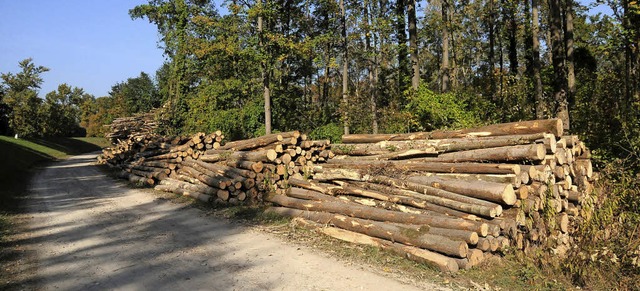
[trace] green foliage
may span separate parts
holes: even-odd
[[[468,110],[468,101],[453,93],[443,93],[439,94],[432,91],[425,86],[421,86],[415,94],[409,94],[406,109],[412,116],[411,130],[420,131],[437,129],[442,128],[456,128],[469,127],[478,124],[480,121],[475,112]]]
[[[2,102],[5,104],[5,110],[9,123],[9,127],[16,133],[21,136],[35,136],[40,134],[38,112],[38,108],[43,101],[37,97],[38,91],[43,81],[40,75],[50,69],[42,66],[36,66],[30,58],[21,61],[19,65],[22,71],[16,74],[8,73],[1,74],[3,91],[3,98]]]
[[[343,127],[341,125],[334,123],[330,123],[325,125],[318,127],[309,133],[309,137],[312,139],[329,139],[333,143],[340,143],[342,138],[343,131]]]
[[[576,241],[567,259],[562,265],[565,272],[571,274],[574,281],[578,284],[596,289],[607,289],[611,287],[610,282],[616,282],[619,289],[634,289],[640,285],[640,181],[635,173],[624,167],[624,162],[619,160],[608,164],[602,171],[603,177],[598,186],[599,191],[587,198],[586,205],[582,212],[586,215],[584,221],[579,224],[578,231],[574,234]]]

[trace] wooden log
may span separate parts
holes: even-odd
[[[517,199],[515,192],[511,184],[493,183],[494,182],[478,181],[474,182],[454,180],[447,180],[436,177],[416,176],[412,176],[407,179],[408,181],[422,184],[452,192],[466,195],[481,199],[509,205],[514,205]]]
[[[357,134],[343,135],[342,140],[343,143],[368,143],[392,140],[406,140],[429,139],[460,138],[474,136],[478,137],[483,136],[495,136],[519,134],[552,133],[557,137],[562,136],[563,128],[561,119],[550,119],[548,120],[540,120],[516,122],[491,125],[473,128],[451,131],[442,131],[422,132],[402,134]]]
[[[391,251],[411,260],[428,265],[433,266],[444,272],[458,272],[458,265],[454,259],[437,253],[414,247],[391,242],[387,240],[376,238],[362,234],[346,230],[333,227],[324,227],[314,222],[302,222],[307,227],[311,227],[324,234],[338,239],[352,243],[368,245],[377,247]],[[279,209],[270,208],[266,211],[277,213],[278,210],[284,210],[282,215],[286,215],[287,208]],[[305,221],[301,218],[297,218],[298,221]]]
[[[401,195],[392,194],[366,189],[360,187],[354,186],[344,182],[340,182],[341,187],[332,189],[334,193],[345,193],[367,197],[395,203],[398,203],[423,209],[427,209],[428,204],[433,204],[447,207],[456,210],[488,217],[496,217],[503,211],[499,205],[494,205],[494,207],[490,207],[485,205],[481,205],[453,200],[446,198],[416,193],[400,192]],[[466,200],[468,201],[477,202],[473,200]]]
[[[546,150],[543,144],[531,144],[529,145],[523,145],[481,149],[448,153],[442,154],[437,157],[419,159],[425,162],[454,162],[452,163],[465,162],[494,161],[539,161],[544,159]]]
[[[290,131],[292,132],[287,132],[270,134],[255,138],[244,140],[234,141],[226,143],[225,145],[220,147],[221,150],[229,150],[238,151],[249,150],[261,147],[263,147],[276,142],[281,142],[288,138],[293,138],[297,139],[300,135],[300,132],[296,131]]]
[[[187,166],[183,166],[182,169],[187,173],[193,177],[199,180],[205,184],[218,189],[225,189],[229,186],[231,181],[227,177],[219,176],[205,169],[201,168],[196,168]]]
[[[202,167],[220,175],[229,177],[230,178],[242,177],[249,178],[255,178],[257,173],[251,170],[246,170],[233,167],[226,166],[218,164],[213,164],[201,161],[193,161]]]
[[[510,184],[515,188],[519,188],[522,183],[521,177],[514,174],[470,174],[448,173],[438,173],[420,172],[417,176],[433,177],[450,180],[459,180],[471,182],[476,181],[481,181],[497,183]]]
[[[368,169],[374,167],[391,167],[403,171],[419,171],[445,173],[467,173],[490,174],[520,174],[520,166],[515,164],[500,164],[478,163],[454,163],[432,162],[386,161],[364,161],[341,159],[331,159],[326,164],[314,166],[321,169],[338,168],[361,169]]]
[[[277,154],[275,150],[269,149],[271,150],[255,151],[248,152],[246,151],[240,151],[218,150],[209,150],[205,151],[205,155],[200,156],[200,161],[211,162],[216,162],[224,160],[243,160],[257,162],[273,162],[277,158]]]
[[[495,208],[498,204],[491,202],[455,193],[426,185],[383,176],[373,176],[369,177],[368,181],[385,185],[392,186],[397,188],[409,190],[417,192],[421,194],[435,196],[472,204]]]
[[[438,235],[430,234],[428,226],[411,227],[357,218],[353,218],[338,214],[332,214],[324,212],[308,211],[299,210],[298,212],[290,211],[287,213],[295,213],[294,217],[303,217],[309,220],[324,224],[332,224],[340,228],[368,235],[370,236],[419,247],[438,252],[448,255],[462,258],[467,256],[468,246],[464,241],[458,240],[454,240]]]
[[[455,240],[461,240],[465,242],[470,245],[476,245],[478,241],[479,237],[477,232],[462,230],[449,229],[433,227],[429,227],[429,233],[431,234],[443,236]]]
[[[167,178],[167,179],[160,181],[158,185],[167,185],[183,189],[194,192],[197,192],[208,195],[216,195],[217,189],[201,184],[192,184],[187,182],[176,180],[171,178]]]
[[[174,186],[176,185],[164,184],[159,184],[154,187],[155,190],[165,191],[166,192],[171,192],[180,195],[185,196],[189,196],[203,202],[208,202],[211,200],[211,196],[197,191],[190,190],[180,187]]]
[[[474,137],[451,139],[427,140],[395,141],[383,141],[375,143],[353,144],[335,144],[330,147],[335,154],[342,155],[361,156],[380,155],[413,150],[431,150],[423,154],[434,152],[452,152],[457,151],[499,147],[530,144],[537,140],[541,140],[545,138],[545,134],[540,133],[538,134],[501,136],[493,137]]]
[[[226,165],[230,167],[240,168],[242,169],[251,170],[257,173],[261,172],[264,167],[262,162],[259,161],[257,162],[242,160],[226,160]]]
[[[481,219],[477,216],[466,212],[460,211],[433,203],[427,203],[419,205],[407,204],[411,206],[427,210],[443,214],[447,216],[456,217],[474,221],[478,221]],[[421,199],[424,194],[418,193],[413,191],[400,189],[391,187],[384,185],[368,183],[363,183],[357,182],[356,185],[362,188],[368,189],[400,196],[405,197]],[[495,204],[495,205],[500,208],[496,208],[496,213],[501,213],[502,209],[499,205]],[[470,197],[462,196],[468,198]]]
[[[455,259],[455,260],[458,265],[459,269],[463,269],[468,270],[476,266],[477,266],[484,261],[484,257],[485,257],[484,253],[482,250],[474,249],[469,249],[469,250],[467,254],[467,258]]]
[[[364,206],[352,205],[348,205],[342,202],[324,201],[310,201],[293,198],[282,195],[269,195],[266,200],[282,206],[299,209],[313,211],[323,211],[344,214],[353,217],[382,221],[417,224],[424,224],[435,227],[469,230],[478,232],[479,236],[486,236],[488,231],[487,224],[474,222],[431,215],[420,215],[404,213],[375,208]]]

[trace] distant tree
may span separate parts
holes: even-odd
[[[40,128],[38,114],[38,108],[42,102],[38,97],[38,91],[43,81],[40,75],[50,70],[42,66],[37,66],[33,63],[31,57],[20,62],[19,65],[22,71],[16,74],[8,73],[1,74],[3,91],[3,96],[2,100],[6,118],[8,119],[8,123],[11,130],[21,136],[36,136],[40,134]]]
[[[109,94],[116,99],[122,100],[122,104],[119,104],[122,108],[124,115],[131,115],[140,112],[147,112],[161,105],[161,97],[156,86],[153,81],[147,73],[141,72],[139,76],[134,78],[130,78],[123,82],[113,85]]]
[[[42,122],[42,135],[49,136],[84,136],[84,131],[81,130],[80,123],[82,114],[81,107],[85,99],[94,99],[91,95],[85,93],[83,89],[76,87],[72,87],[64,83],[59,85],[57,91],[53,91],[47,94],[44,103],[40,108],[39,112]]]

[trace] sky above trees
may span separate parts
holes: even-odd
[[[35,63],[52,69],[41,76],[44,80],[39,95],[42,99],[49,92],[56,90],[59,84],[64,83],[83,88],[88,93],[97,97],[107,95],[113,84],[139,75],[141,71],[154,72],[161,66],[164,60],[161,49],[157,48],[157,36],[156,27],[145,21],[133,21],[127,11],[135,6],[147,2],[143,0],[88,1],[82,0],[56,1],[22,1],[0,0],[0,11],[3,15],[0,19],[0,72],[19,72],[18,61],[31,57]]]

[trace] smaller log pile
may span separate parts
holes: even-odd
[[[577,136],[563,136],[562,122],[558,119],[499,124],[455,131],[439,131],[405,134],[343,135],[343,144],[331,145],[332,152],[337,155],[325,164],[313,166],[312,180],[289,177],[287,187],[266,198],[275,205],[269,211],[297,218],[297,222],[342,240],[386,248],[420,262],[432,264],[445,271],[454,271],[475,266],[488,257],[512,247],[527,252],[538,246],[563,256],[572,243],[571,232],[584,214],[580,206],[593,188],[591,184],[596,177],[592,169],[589,152]],[[321,227],[330,224],[334,227]]]
[[[152,110],[152,112],[137,114],[133,116],[117,118],[109,125],[111,131],[104,137],[109,138],[112,144],[116,144],[120,141],[131,139],[141,141],[144,139],[148,139],[150,135],[155,135],[158,125],[155,119],[155,114]]]
[[[309,173],[315,163],[324,161],[332,156],[328,149],[329,141],[312,141],[297,131],[273,134],[251,139],[230,142],[223,145],[223,134],[218,131],[211,134],[198,133],[188,138],[180,137],[169,139],[158,138],[137,140],[131,138],[118,144],[115,148],[105,149],[99,161],[122,169],[120,176],[136,183],[151,186],[155,185],[155,189],[193,197],[200,200],[217,204],[254,204],[262,201],[263,194],[285,186],[286,178],[294,176],[301,178]]]
[[[166,178],[175,170],[178,163],[188,158],[197,158],[208,148],[212,148],[219,147],[224,137],[220,131],[211,134],[197,133],[190,137],[181,136],[173,137],[162,137],[155,135],[146,136],[141,138],[137,137],[131,137],[125,140],[121,140],[113,147],[104,149],[102,155],[98,156],[98,162],[113,167],[117,167],[123,170],[120,176],[136,183],[149,185],[153,185]]]

